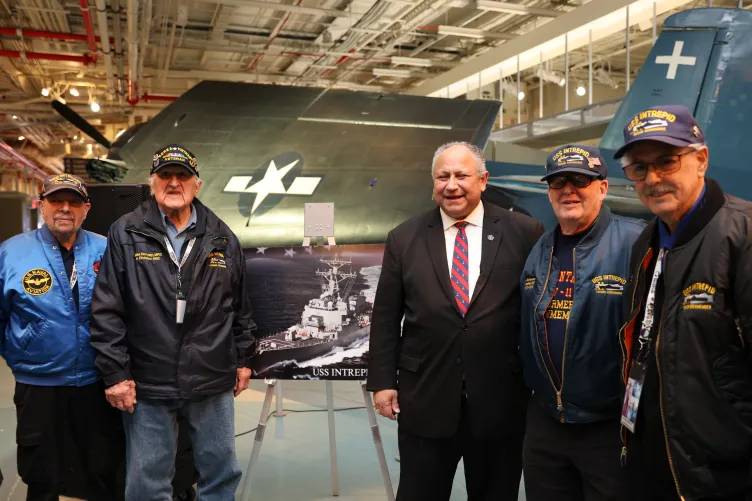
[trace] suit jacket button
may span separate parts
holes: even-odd
[[[462,330],[465,331],[467,330],[467,325],[465,324],[462,325]]]
[[[462,362],[461,357],[457,357],[456,362],[457,365],[460,365]]]

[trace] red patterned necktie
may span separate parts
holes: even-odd
[[[462,221],[455,224],[458,230],[455,240],[451,271],[451,280],[456,302],[463,317],[465,316],[470,302],[469,291],[469,250],[468,241],[465,229],[467,222]]]

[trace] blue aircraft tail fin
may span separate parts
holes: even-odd
[[[702,8],[683,11],[666,18],[662,31],[598,146],[609,163],[609,176],[623,177],[620,162],[613,159],[613,154],[623,143],[623,129],[632,116],[654,105],[682,104],[692,111],[704,133],[710,152],[710,167],[708,175],[719,181],[725,190],[743,196],[752,182],[752,173],[747,165],[752,154],[752,142],[748,138],[748,129],[752,113],[752,12],[742,9]],[[744,176],[746,182],[740,183],[740,175]]]

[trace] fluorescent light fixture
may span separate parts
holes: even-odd
[[[578,96],[584,96],[586,92],[586,90],[584,86],[581,85],[577,87],[576,92]]]
[[[42,95],[46,97],[50,95],[50,93],[49,89],[45,88],[43,88],[41,92]]]
[[[524,71],[541,64],[541,53],[545,62],[564,55],[564,34],[559,34],[554,30],[539,29],[535,32],[555,32],[545,38],[527,33],[519,36],[543,41],[517,54],[494,63],[480,69],[480,85],[485,86],[496,83],[502,78],[516,75],[519,61],[519,70]],[[580,25],[567,33],[567,45],[570,52],[588,46],[589,34],[591,30],[593,44],[616,33],[624,33],[626,10],[623,6],[597,18]],[[428,92],[424,95],[446,98],[456,97],[478,88],[479,82],[478,66],[470,62],[459,66],[447,74],[433,78],[443,80],[448,77],[455,81],[450,84]],[[629,4],[629,15],[630,27],[646,22],[652,23],[654,0],[637,0]],[[688,0],[657,0],[655,3],[657,16],[688,4]],[[556,20],[584,15],[584,6],[580,6],[573,11],[567,12]],[[408,94],[423,95],[419,90]],[[492,50],[500,51],[501,47]]]
[[[75,88],[71,88],[70,91],[69,91],[72,96],[77,97],[79,96],[79,91]]]
[[[509,40],[516,37],[513,35],[495,32],[484,31],[476,29],[443,25],[438,25],[438,34],[442,35],[463,37],[477,39],[492,39]]]
[[[92,101],[91,105],[90,103],[90,108],[92,112],[99,112],[101,108],[100,109],[100,105],[95,101]]]
[[[408,70],[399,69],[381,68],[373,68],[373,76],[393,77],[404,78],[408,78],[412,76],[412,73]]]
[[[431,67],[433,62],[429,59],[408,57],[401,57],[395,56],[391,58],[391,63],[397,65],[402,65],[422,67]]]
[[[483,10],[506,13],[525,15],[531,14],[546,17],[558,17],[566,12],[564,12],[548,9],[530,7],[522,5],[504,2],[483,0],[479,0],[476,5],[479,10]]]
[[[525,95],[524,91],[520,91],[518,95],[518,100],[520,100],[520,101],[524,99]]]

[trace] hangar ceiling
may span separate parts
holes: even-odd
[[[505,44],[552,22],[576,9],[586,10],[602,0],[211,0],[0,0],[0,104],[0,139],[49,170],[59,170],[61,155],[96,156],[104,151],[50,108],[51,100],[60,99],[95,125],[110,139],[130,125],[146,121],[168,103],[203,79],[342,88],[371,91],[409,92]],[[625,29],[593,41],[592,51],[599,82],[617,87],[626,83],[627,52],[625,46]],[[652,43],[652,22],[630,28],[630,78],[634,78]],[[520,72],[521,81],[532,87],[563,73],[563,56]],[[580,46],[568,56],[569,76],[574,80],[588,77],[588,51]],[[656,16],[658,33],[663,19],[677,10],[708,5],[706,1],[669,0],[680,5]],[[713,0],[713,6],[736,6],[733,0]]]

